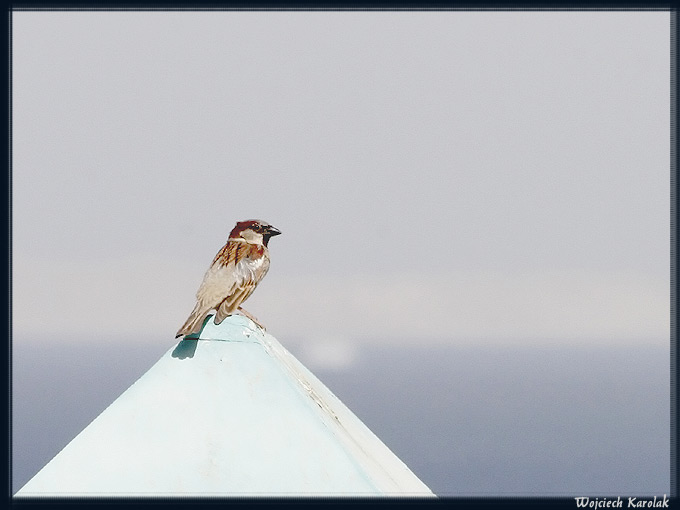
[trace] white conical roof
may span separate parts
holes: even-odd
[[[198,339],[183,339],[75,438],[19,491],[15,496],[128,496],[323,495],[432,495],[431,491],[335,396],[273,337],[257,328],[246,318],[234,314],[216,326],[210,318]]]

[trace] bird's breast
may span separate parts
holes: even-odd
[[[234,265],[234,273],[237,279],[238,280],[244,283],[249,282],[258,282],[266,273],[269,267],[269,258],[264,252],[262,255],[254,258],[247,257],[242,259]]]

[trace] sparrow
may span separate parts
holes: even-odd
[[[197,303],[184,325],[178,330],[176,337],[197,333],[201,328],[204,320],[212,309],[217,309],[214,320],[215,324],[219,324],[227,317],[237,310],[264,329],[256,319],[240,306],[252,293],[268,271],[270,263],[268,244],[271,237],[282,234],[278,229],[261,220],[247,220],[238,222],[229,235],[227,242],[216,255],[206,273],[196,294]]]

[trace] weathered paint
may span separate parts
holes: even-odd
[[[249,319],[234,314],[216,326],[211,316],[198,339],[184,339],[167,352],[152,368],[117,399],[23,487],[16,496],[117,496],[340,495],[433,495],[429,490],[354,414],[272,336],[261,331]]]

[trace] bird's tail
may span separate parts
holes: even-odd
[[[183,335],[188,335],[193,334],[199,332],[207,315],[209,310],[207,311],[197,303],[194,309],[187,320],[184,324],[178,331],[176,335],[176,338]]]

